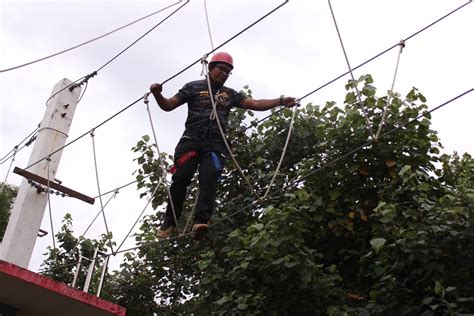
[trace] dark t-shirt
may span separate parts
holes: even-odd
[[[199,138],[208,137],[213,138],[220,137],[220,132],[216,121],[209,119],[213,109],[209,94],[209,90],[207,80],[200,80],[187,83],[174,97],[180,101],[188,104],[188,115],[185,124],[185,130],[183,135],[194,138]],[[224,132],[227,132],[229,114],[231,107],[240,107],[246,97],[245,95],[230,88],[223,86],[220,88],[211,88],[213,93],[219,119]]]

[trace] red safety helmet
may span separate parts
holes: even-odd
[[[228,53],[224,52],[218,52],[212,57],[209,63],[209,66],[212,66],[213,63],[225,63],[231,67],[232,70],[233,68],[233,60],[232,56]]]

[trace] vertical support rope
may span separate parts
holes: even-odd
[[[155,144],[157,151],[158,159],[160,166],[162,170],[161,177],[167,193],[171,207],[178,235],[180,235],[180,233],[177,216],[176,215],[174,204],[170,190],[168,185],[167,184],[165,170],[163,162],[161,157],[161,153],[159,148],[155,130],[149,107],[149,102],[148,97],[150,93],[148,92],[144,95],[143,99],[146,106],[147,111],[155,143]],[[156,187],[155,190],[156,192]]]
[[[92,141],[93,151],[95,169],[96,179],[97,186],[99,199],[101,207],[101,212],[103,216],[105,226],[107,234],[107,238],[109,242],[109,246],[111,250],[112,253],[114,253],[113,245],[111,239],[110,233],[107,222],[105,214],[104,206],[101,193],[100,186],[98,171],[97,162],[95,143],[94,133],[95,129],[92,129],[90,133]]]
[[[214,47],[212,36],[210,25],[209,19],[208,15],[207,4],[206,0],[202,0],[204,1],[204,6],[206,19],[208,31],[210,42],[212,50],[213,51],[215,50]]]
[[[380,121],[376,135],[374,140],[377,141],[379,137],[388,114],[388,108],[390,104],[396,79],[397,74],[401,55],[405,46],[405,42],[406,41],[402,40],[399,43],[399,47],[400,47],[397,59],[394,75],[390,91],[388,96],[387,101],[384,107],[381,121]]]
[[[206,76],[209,92],[211,102],[213,109],[211,114],[211,118],[215,119],[221,135],[222,139],[231,158],[242,176],[259,201],[262,201],[262,199],[250,182],[248,178],[244,173],[237,161],[228,143],[222,128],[219,117],[218,118],[217,110],[214,98],[210,81],[209,73],[207,70],[207,60],[203,59],[201,62],[203,63],[203,69],[206,68],[205,74]]]
[[[343,51],[348,68],[350,73],[355,90],[356,90],[360,106],[362,110],[366,120],[366,127],[368,132],[370,136],[374,139],[375,137],[372,131],[370,122],[368,116],[367,112],[362,102],[362,100],[361,95],[354,77],[344,45],[342,39],[337,23],[332,7],[331,2],[332,1],[328,0],[328,2],[332,16],[336,29],[341,46]]]
[[[89,225],[83,233],[78,237],[77,242],[72,251],[71,252],[73,251],[79,246],[81,238],[83,238],[88,231],[92,226],[93,224],[102,212],[103,208],[101,208]],[[118,190],[114,192],[114,193],[105,204],[104,207],[105,208],[113,198],[115,198],[118,193],[119,193]]]
[[[296,105],[293,110],[293,112],[289,128],[288,133],[282,153],[279,162],[271,180],[264,195],[263,194],[263,198],[264,200],[267,196],[270,190],[279,171],[284,157],[286,153],[292,131],[295,118],[297,111]]]
[[[4,180],[2,186],[2,190],[1,188],[0,194],[3,194],[4,189],[6,185],[6,181],[7,181],[10,171],[14,161],[15,161],[15,156],[18,150],[18,146],[16,146],[14,147],[14,151],[13,153],[11,162],[8,169]]]
[[[191,219],[194,213],[195,213],[195,209],[197,204],[198,198],[198,196],[197,195],[192,209],[189,215],[184,228],[183,230],[183,234],[186,234],[186,232],[191,221]]]
[[[116,250],[117,253],[121,247],[122,247],[126,240],[129,236],[142,216],[148,206],[152,200],[157,190],[162,182],[162,181],[161,177],[153,192],[142,211],[134,223],[131,228],[122,241],[119,246]]]
[[[46,160],[47,160],[47,195],[49,214],[50,224],[51,228],[51,232],[53,244],[53,249],[56,249],[55,240],[55,236],[53,223],[52,214],[51,204],[50,195],[50,164],[51,160],[49,156]]]

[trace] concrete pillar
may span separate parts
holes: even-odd
[[[71,92],[67,86],[73,82],[68,79],[62,79],[53,87],[52,97],[48,102],[28,164],[27,171],[53,181],[55,177],[62,153],[62,149],[51,155],[54,152],[65,145],[80,94],[81,88],[77,87]],[[40,193],[28,183],[28,180],[24,178],[21,184],[0,249],[0,259],[24,268],[28,267],[46,207],[47,201],[47,196],[45,192]],[[50,155],[50,160],[45,159],[40,162],[36,162]],[[55,94],[62,89],[65,89],[57,94]]]

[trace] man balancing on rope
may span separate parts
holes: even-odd
[[[233,58],[229,53],[219,52],[214,55],[209,63],[209,81],[206,79],[189,82],[173,97],[167,98],[162,95],[162,84],[155,83],[150,86],[150,90],[161,109],[168,112],[173,110],[185,103],[188,103],[188,114],[185,124],[185,130],[175,149],[172,182],[170,188],[173,205],[168,201],[164,223],[157,232],[158,238],[168,238],[177,228],[176,222],[180,217],[188,187],[196,170],[199,168],[199,193],[195,208],[193,232],[196,240],[202,239],[207,234],[208,226],[215,204],[217,181],[228,153],[215,117],[218,117],[222,130],[226,132],[228,125],[229,112],[232,107],[236,107],[259,111],[264,111],[282,105],[290,108],[296,104],[295,98],[282,96],[275,99],[265,99],[255,100],[224,85],[233,69]],[[213,113],[213,104],[209,94],[209,83],[212,88],[212,94],[217,111]]]

